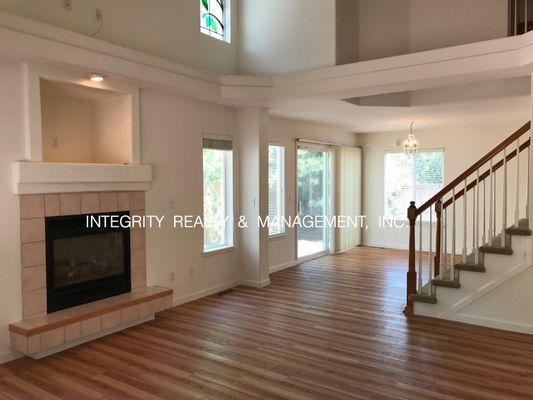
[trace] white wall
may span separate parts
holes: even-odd
[[[99,26],[93,11],[97,5],[104,15],[104,25],[96,38],[197,68],[225,74],[276,74],[306,70],[363,60],[385,57],[502,37],[507,36],[507,0],[271,0],[262,2],[255,0],[232,0],[231,45],[199,33],[199,0],[160,0],[153,2],[138,0],[73,0],[72,11],[65,10],[60,0],[0,0],[0,10],[87,35],[94,33]]]
[[[449,318],[454,320],[478,325],[487,326],[497,329],[501,329],[533,334],[533,316],[530,311],[533,305],[532,303],[531,288],[533,284],[533,267],[529,266],[527,269],[495,288],[465,307]],[[530,240],[527,245],[531,246]]]
[[[271,0],[267,1],[247,0],[240,0],[239,11],[239,38],[238,71],[242,74],[260,75],[269,74],[278,74],[335,65],[335,0]]]
[[[358,57],[359,60],[368,60],[409,53],[409,0],[359,0],[359,27],[358,38],[359,42]]]
[[[137,0],[72,0],[72,11],[65,10],[61,0],[0,0],[0,10],[87,35],[94,33],[98,27],[94,9],[98,6],[103,14],[104,25],[101,30],[95,37],[102,40],[181,63],[189,66],[221,73],[232,73],[236,72],[237,56],[237,19],[238,0],[232,1],[232,43],[230,44],[214,39],[200,33],[199,26],[200,2],[196,0],[159,0],[155,1]]]
[[[94,128],[93,107],[93,103],[89,101],[49,94],[41,96],[43,149],[43,159],[48,162],[75,162],[90,163],[94,161],[93,146],[93,134]],[[57,147],[53,145],[53,141],[57,141]]]
[[[408,242],[408,227],[402,228],[378,228],[378,218],[384,214],[384,157],[386,151],[401,151],[400,145],[407,135],[407,131],[382,133],[367,133],[358,135],[359,145],[363,146],[363,212],[367,217],[369,229],[363,232],[363,245],[394,248],[407,248]],[[500,124],[458,126],[451,128],[438,128],[415,131],[422,149],[444,149],[444,179],[446,184],[455,178],[467,168],[527,121],[511,120]],[[514,209],[515,181],[510,178],[508,184],[509,191],[508,206],[509,224],[512,224],[512,213]],[[462,236],[462,226],[459,216],[462,216],[462,204],[460,200],[457,211],[458,219],[457,223],[458,241]],[[508,177],[516,177],[516,167],[513,160],[509,166]],[[525,198],[522,198],[521,205],[523,212],[525,207]],[[466,214],[472,216],[470,203]],[[501,183],[501,169],[496,181]],[[526,161],[526,157],[522,156],[521,163]],[[497,203],[501,205],[501,199],[497,197]],[[521,196],[525,195],[526,191],[522,190]],[[521,173],[523,180],[526,174]]]
[[[270,143],[284,145],[285,147],[285,156],[286,206],[286,216],[295,218],[296,214],[296,139],[300,138],[352,145],[356,145],[356,135],[352,133],[329,127],[316,125],[275,117],[270,117],[269,138]],[[269,260],[270,267],[276,267],[296,261],[296,229],[288,229],[285,235],[275,237],[270,239]]]
[[[189,100],[165,93],[148,90],[141,90],[140,100],[141,120],[141,155],[143,163],[152,165],[154,178],[151,188],[146,194],[147,214],[166,215],[168,219],[173,215],[203,215],[202,134],[207,133],[233,136],[238,141],[237,113],[234,109]],[[191,229],[175,229],[167,223],[164,229],[152,229],[147,231],[147,261],[148,285],[157,285],[174,288],[174,299],[181,299],[206,290],[234,283],[239,277],[239,248],[212,256],[203,255],[203,232],[201,228]],[[234,174],[235,214],[239,215],[238,189],[239,185],[238,174]],[[175,272],[175,284],[168,283],[170,272]],[[238,171],[238,157],[235,157],[235,166],[234,171]]]
[[[402,54],[440,48],[498,38],[507,36],[508,10],[508,0],[359,0],[360,7],[359,14],[359,60],[366,60],[387,57]]]
[[[409,33],[409,48],[411,52],[421,51],[499,38],[507,36],[508,14],[508,0],[410,0]]]
[[[132,140],[131,135],[132,129],[132,102],[130,94],[102,99],[94,102],[93,107],[94,123],[93,144],[93,162],[100,163],[118,163],[131,162],[132,148]]]
[[[240,0],[238,72],[244,74],[278,74],[348,63],[452,46],[503,37],[507,36],[507,0],[309,0],[297,0],[293,1],[275,0],[260,2],[253,0]]]
[[[0,119],[0,177],[0,202],[2,209],[0,216],[0,258],[0,273],[2,285],[0,292],[0,362],[3,355],[8,352],[9,341],[8,324],[21,318],[22,312],[21,283],[21,273],[19,203],[18,196],[13,194],[12,183],[12,162],[24,158],[22,99],[22,76],[20,66],[0,61]]]

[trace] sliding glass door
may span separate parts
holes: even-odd
[[[297,254],[298,258],[305,257],[321,253],[329,249],[329,230],[325,221],[325,217],[329,215],[329,187],[330,165],[329,150],[303,146],[297,148],[297,211],[302,223],[297,230]],[[321,218],[324,222],[320,225]]]

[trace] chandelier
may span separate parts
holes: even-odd
[[[411,121],[410,128],[410,132],[407,137],[404,141],[403,144],[403,148],[406,154],[411,155],[415,154],[418,150],[418,140],[417,140],[415,135],[413,132],[413,121]]]

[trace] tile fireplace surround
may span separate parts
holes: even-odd
[[[52,353],[54,349],[68,348],[69,330],[76,330],[79,334],[72,338],[79,340],[104,331],[107,319],[116,319],[115,327],[135,324],[136,320],[142,322],[155,313],[171,306],[172,302],[172,291],[160,288],[146,288],[146,265],[145,228],[132,228],[130,233],[131,249],[131,284],[132,292],[119,296],[112,302],[104,300],[64,310],[57,313],[47,314],[46,291],[45,217],[124,211],[130,211],[131,215],[145,215],[145,192],[90,192],[85,193],[32,194],[20,196],[20,225],[22,280],[22,321],[11,325],[11,345],[15,350],[32,356],[37,354]],[[62,326],[57,320],[78,321],[74,324]],[[82,327],[91,325],[84,336]],[[45,327],[49,320],[54,322],[54,326]],[[98,312],[99,304],[102,304],[103,315]],[[119,299],[124,299],[122,307]],[[83,317],[87,312],[87,320]]]

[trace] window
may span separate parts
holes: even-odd
[[[230,43],[229,31],[230,33],[229,24],[229,0],[200,0],[200,31],[209,36]]]
[[[203,138],[203,203],[204,213],[203,217],[204,231],[204,250],[206,252],[233,246],[233,179],[232,156],[232,142],[227,140]]]
[[[410,156],[402,152],[391,152],[385,154],[385,208],[384,212],[386,217],[402,219],[406,219],[407,215],[407,210],[410,201],[415,201],[418,206],[422,205],[426,201],[436,193],[443,187],[443,172],[444,152],[441,150],[434,150],[430,151],[419,151],[414,156]]]
[[[269,172],[268,176],[269,192],[269,235],[276,235],[285,233],[285,225],[282,221],[285,216],[285,165],[284,161],[285,153],[285,147],[272,145],[269,148]]]

